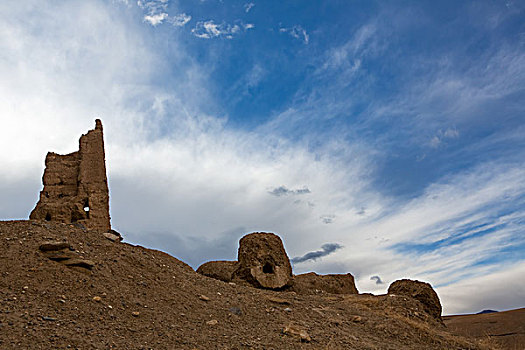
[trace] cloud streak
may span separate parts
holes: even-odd
[[[343,248],[343,246],[339,244],[335,243],[326,243],[321,246],[321,250],[314,251],[306,253],[302,256],[292,258],[291,261],[293,264],[297,264],[302,263],[309,261],[315,261],[329,255],[333,253],[339,249]]]

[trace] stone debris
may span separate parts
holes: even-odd
[[[104,238],[105,237],[109,240],[113,242],[118,242],[122,239],[121,237],[109,232],[107,232],[103,233]]]
[[[101,302],[102,298],[100,296],[96,296],[91,299],[96,302]]]
[[[210,301],[210,298],[204,295],[200,295],[199,298],[200,300],[208,302],[206,301]]]
[[[206,324],[214,326],[213,325],[219,324],[218,323],[218,321],[214,319],[214,320],[207,321]]]
[[[360,323],[363,322],[363,318],[361,316],[355,315],[349,317],[349,321],[356,323]]]
[[[109,195],[106,172],[102,122],[97,118],[95,129],[80,137],[78,151],[65,155],[61,155],[51,152],[47,154],[45,162],[45,169],[43,177],[43,189],[40,193],[40,198],[30,215],[30,219],[50,221],[72,224],[79,224],[88,229],[100,232],[110,232]]]
[[[282,333],[288,335],[299,338],[301,342],[310,342],[311,338],[305,329],[294,324],[289,324],[283,328]]]
[[[139,311],[134,311],[133,313],[132,311],[132,316],[137,317],[141,314],[140,313]]]
[[[229,309],[229,313],[233,314],[234,315],[240,316],[242,313],[241,309],[238,307],[232,307],[230,308]]]
[[[48,242],[44,243],[39,246],[39,250],[43,252],[56,251],[58,251],[66,249],[72,249],[71,245],[69,243],[65,242]]]
[[[267,297],[268,301],[278,304],[285,305],[291,305],[291,302],[285,299],[280,298],[276,297]]]
[[[39,246],[39,249],[45,257],[53,261],[55,261],[69,267],[79,267],[83,269],[90,270],[96,265],[93,261],[81,258],[79,254],[75,251],[69,243],[65,242],[45,242]]]

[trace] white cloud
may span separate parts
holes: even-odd
[[[175,26],[181,27],[186,25],[192,18],[191,16],[184,13],[181,13],[169,18],[169,22]]]
[[[304,42],[306,44],[310,43],[309,42],[309,36],[305,29],[303,28],[299,25],[294,25],[293,27],[287,28],[279,28],[280,33],[287,33],[293,37]]]
[[[439,180],[420,195],[410,200],[388,198],[374,190],[371,182],[376,170],[373,147],[356,138],[350,142],[336,136],[312,150],[307,136],[295,144],[271,131],[281,129],[304,114],[300,106],[294,106],[266,124],[249,132],[228,128],[227,119],[203,113],[214,108],[216,102],[206,89],[209,85],[207,67],[195,64],[175,37],[171,42],[170,63],[180,68],[180,75],[165,77],[165,57],[140,23],[133,25],[107,2],[71,1],[44,6],[41,1],[23,1],[13,6],[0,3],[0,102],[0,147],[5,150],[16,148],[16,152],[1,152],[0,160],[0,216],[25,218],[37,200],[46,151],[66,153],[77,149],[78,136],[93,127],[94,117],[103,118],[113,225],[129,240],[164,250],[195,265],[207,260],[229,258],[224,247],[230,247],[233,256],[239,235],[253,230],[274,231],[282,236],[289,256],[297,256],[315,250],[327,242],[337,242],[345,246],[317,262],[304,262],[295,273],[313,270],[323,273],[350,272],[355,274],[360,291],[383,292],[391,281],[404,277],[424,279],[437,286],[447,312],[476,311],[493,292],[507,302],[493,306],[501,308],[522,302],[523,293],[494,289],[495,285],[510,283],[511,277],[523,273],[523,265],[475,264],[481,260],[490,259],[522,237],[519,230],[524,219],[523,206],[511,211],[512,204],[525,195],[524,173],[521,164],[487,163]],[[211,38],[237,34],[243,30],[243,25],[219,25],[207,20],[193,34]],[[402,253],[392,248],[408,243],[426,245],[456,236],[463,238],[453,244],[417,253],[409,250]],[[358,52],[359,57],[373,45],[373,29],[369,28],[358,35],[347,52]],[[256,87],[264,77],[265,70],[255,64],[244,80]],[[267,191],[283,185],[304,195],[270,196]],[[460,137],[458,129],[437,126],[439,137],[449,140]],[[155,85],[159,76],[179,82],[168,90]],[[480,231],[479,224],[492,230],[480,240],[473,239]],[[473,285],[481,297],[469,303]],[[378,285],[369,277],[379,275],[386,284]],[[343,56],[328,65],[341,68]],[[160,13],[164,13],[165,2],[159,2]],[[187,242],[183,250],[177,242]],[[77,13],[83,16],[63,16]]]
[[[203,21],[197,22],[195,26],[191,31],[193,35],[199,38],[208,39],[222,37],[229,39],[232,39],[234,35],[238,34],[242,31],[245,31],[254,27],[252,24],[246,24],[246,25],[241,22],[238,24],[231,24],[223,23],[217,24],[212,20],[207,21]]]
[[[153,26],[155,26],[162,23],[167,17],[168,19],[168,14],[166,13],[160,13],[158,14],[152,15],[148,15],[144,16],[144,21],[147,22]]]
[[[245,11],[246,13],[250,12],[250,10],[256,5],[253,3],[246,3],[244,6]]]
[[[429,143],[431,148],[437,148],[441,146],[446,142],[449,140],[455,139],[459,138],[459,131],[455,128],[448,128],[444,131],[440,129],[437,134],[433,136]]]

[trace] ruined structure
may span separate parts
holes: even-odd
[[[401,295],[408,296],[417,300],[423,305],[424,311],[439,321],[441,320],[442,307],[439,298],[437,294],[429,283],[419,281],[415,280],[404,279],[393,282],[388,289],[388,294]]]
[[[102,122],[97,118],[95,129],[81,136],[79,142],[79,151],[64,155],[49,152],[46,157],[43,179],[44,188],[40,193],[40,198],[30,215],[30,219],[52,221],[67,223],[77,223],[82,225],[87,229],[102,232],[111,231],[109,211],[109,195],[106,172]]]
[[[291,286],[293,282],[292,270],[290,262],[280,238],[276,235],[272,233],[266,233],[258,232],[246,235],[239,241],[238,258],[238,267],[233,274],[233,278],[239,278],[248,282],[254,286],[262,288],[273,289],[280,289],[286,287]]]
[[[294,276],[293,292],[294,291],[299,294],[314,294],[324,292],[324,293],[341,294],[358,294],[358,291],[355,285],[354,277],[350,273],[344,274],[335,274],[319,275],[313,272],[302,274]]]
[[[234,271],[238,268],[238,261],[210,261],[203,264],[198,268],[196,272],[206,276],[226,282],[231,282]]]

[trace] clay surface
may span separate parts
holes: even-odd
[[[293,290],[299,294],[314,294],[322,292],[337,294],[359,294],[355,285],[354,278],[351,274],[337,274],[319,275],[313,272],[297,275],[294,278]]]
[[[281,240],[278,236],[272,233],[266,233],[259,232],[246,235],[239,241],[238,258],[239,265],[232,277],[239,278],[248,282],[257,288],[278,289],[290,286],[293,282],[291,265]]]
[[[430,315],[437,319],[441,320],[442,307],[439,298],[437,294],[429,283],[413,280],[403,279],[393,282],[388,289],[388,294],[401,295],[405,295],[413,298],[421,302],[424,307],[424,310]]]
[[[197,270],[197,272],[203,275],[220,280],[225,282],[229,282],[232,280],[232,276],[233,272],[237,269],[238,265],[237,261],[210,261],[201,265]]]
[[[65,155],[61,155],[51,152],[46,155],[45,168],[43,178],[44,189],[40,192],[40,198],[30,215],[30,219],[69,223],[79,223],[88,229],[100,232],[110,232],[109,195],[106,172],[102,122],[97,118],[95,129],[82,136],[79,141],[79,151]]]

